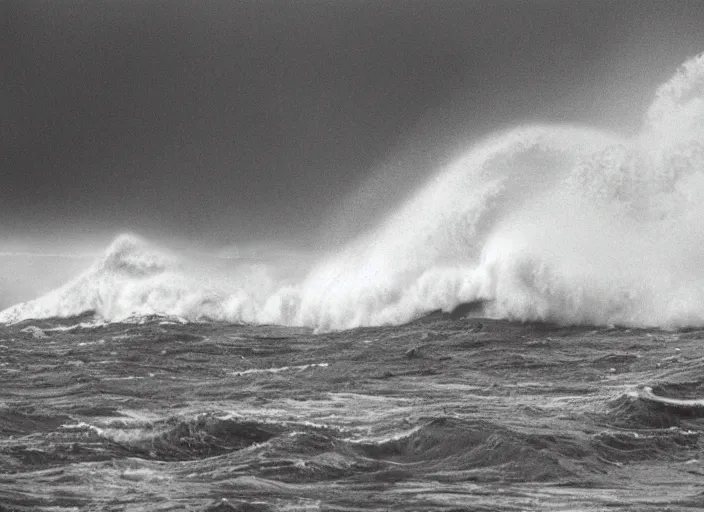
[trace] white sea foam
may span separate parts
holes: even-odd
[[[82,322],[78,324],[74,324],[69,326],[59,326],[51,328],[44,329],[45,332],[66,332],[81,329],[86,329],[86,330],[99,328],[104,327],[109,324],[102,321],[97,321],[95,322]]]
[[[242,376],[255,374],[270,373],[278,373],[286,371],[299,371],[306,370],[310,368],[326,368],[330,365],[327,363],[313,363],[309,364],[292,366],[286,366],[273,368],[259,369],[250,369],[231,373],[236,376]]]
[[[687,61],[671,80],[659,87],[638,134],[628,137],[584,127],[544,125],[522,126],[488,137],[446,168],[439,171],[426,185],[371,231],[314,266],[304,278],[287,278],[268,265],[235,266],[229,279],[209,279],[178,257],[150,247],[146,242],[130,236],[119,237],[92,268],[57,291],[0,312],[0,322],[93,312],[106,321],[157,314],[188,319],[313,326],[324,330],[407,321],[424,312],[440,308],[447,310],[462,302],[486,300],[491,316],[601,325],[663,326],[704,325],[704,120],[704,54]]]

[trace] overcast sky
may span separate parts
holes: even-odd
[[[92,239],[127,230],[218,247],[262,239],[310,244],[333,217],[351,233],[400,198],[474,138],[510,124],[530,120],[580,122],[626,131],[636,129],[655,89],[686,58],[704,50],[704,2],[654,1],[362,1],[358,0],[296,1],[20,1],[0,2],[0,206],[2,242],[22,238],[43,240]],[[360,187],[367,190],[362,199],[350,199]]]

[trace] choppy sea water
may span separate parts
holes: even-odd
[[[704,423],[704,359],[700,350],[704,330],[668,331],[638,329],[561,327],[436,314],[406,325],[317,334],[305,328],[183,323],[153,317],[141,324],[92,325],[74,320],[27,321],[0,329],[0,511],[23,511],[438,510],[693,510],[704,506],[704,465],[701,434]]]

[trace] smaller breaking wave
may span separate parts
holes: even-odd
[[[267,320],[265,298],[271,294],[274,287],[273,279],[264,265],[247,264],[226,278],[198,267],[186,259],[152,246],[144,240],[133,235],[121,235],[115,239],[100,259],[84,273],[62,287],[34,300],[11,307],[0,313],[0,322],[13,323],[32,318],[76,317],[92,311],[98,321],[117,322],[137,322],[142,318],[165,317],[183,321],[218,320],[253,323]]]

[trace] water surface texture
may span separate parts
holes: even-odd
[[[183,323],[155,317],[133,324],[100,324],[81,319],[25,322],[1,328],[0,340],[0,511],[98,511],[453,510],[693,510],[704,506],[704,466],[701,433],[704,426],[702,331],[567,327],[452,316],[438,312],[403,326],[375,327],[317,334],[306,328]]]

